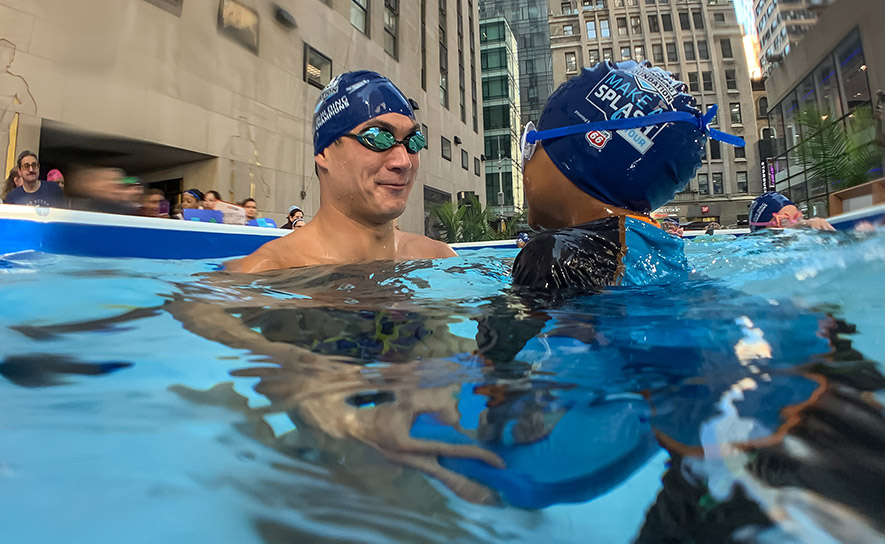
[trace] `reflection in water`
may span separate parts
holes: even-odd
[[[75,337],[115,338],[146,323],[172,323],[165,339],[183,352],[175,371],[197,365],[200,351],[220,344],[233,348],[210,362],[217,367],[230,357],[232,381],[215,385],[169,377],[164,383],[190,411],[168,418],[183,424],[219,422],[228,429],[217,437],[238,462],[198,484],[215,495],[220,488],[250,499],[251,531],[265,542],[296,540],[381,541],[513,541],[555,526],[576,541],[587,535],[566,529],[587,518],[612,540],[648,542],[808,541],[824,538],[853,542],[882,541],[885,427],[877,395],[885,388],[885,376],[851,346],[852,326],[821,312],[732,290],[718,282],[696,280],[684,287],[623,289],[567,300],[552,300],[544,294],[504,289],[509,263],[468,264],[441,261],[309,268],[259,275],[212,274],[176,283],[161,306],[135,308],[101,320],[15,326],[29,341],[46,348]],[[30,387],[69,382],[71,392],[89,380],[106,380],[94,365],[115,364],[116,357],[85,360],[35,357],[0,362],[0,372],[10,380],[33,371]],[[653,472],[663,450],[671,460],[659,487]],[[106,368],[119,377],[140,372],[143,364]],[[585,509],[556,519],[570,501]],[[451,492],[471,502],[496,506],[467,506]],[[180,331],[181,325],[201,338]]]

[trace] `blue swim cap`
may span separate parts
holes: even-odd
[[[784,207],[788,205],[795,205],[794,203],[782,195],[774,191],[770,191],[763,194],[756,198],[751,204],[749,208],[749,219],[751,232],[754,232],[768,224],[772,219],[774,215]]]
[[[375,72],[369,71],[354,71],[341,74],[334,78],[323,90],[316,105],[313,120],[314,155],[318,155],[328,146],[358,125],[378,116],[389,113],[398,113],[414,119],[414,112],[405,95],[387,78]]]
[[[583,70],[581,74],[565,82],[548,98],[539,121],[538,131],[592,122],[639,117],[671,112],[685,112],[697,117],[698,122],[671,122],[643,127],[617,130],[597,130],[559,137],[542,139],[543,148],[560,171],[581,190],[604,203],[640,212],[648,212],[668,202],[689,183],[701,165],[706,139],[706,118],[695,108],[696,100],[686,93],[686,84],[675,80],[666,72],[645,62],[626,61],[618,63],[605,62]]]
[[[517,241],[528,242],[529,238],[529,234],[522,232],[524,233],[519,233],[517,237]]]

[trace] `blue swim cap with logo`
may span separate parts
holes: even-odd
[[[668,202],[690,182],[701,165],[707,136],[734,145],[744,146],[744,140],[709,128],[709,122],[715,114],[715,106],[704,115],[695,107],[696,100],[686,93],[687,85],[672,78],[670,74],[645,62],[626,61],[618,63],[600,63],[563,83],[547,100],[539,121],[538,131],[525,133],[527,145],[541,140],[544,149],[557,168],[581,190],[604,203],[639,212],[648,212]]]
[[[751,232],[754,232],[761,228],[764,228],[772,219],[774,215],[787,205],[796,205],[784,196],[774,191],[769,191],[754,199],[749,208],[749,223]]]
[[[314,154],[318,155],[328,146],[358,125],[378,116],[389,113],[398,113],[414,119],[415,115],[407,98],[389,79],[373,71],[354,71],[341,74],[334,78],[323,90],[316,105],[313,118],[313,132]]]

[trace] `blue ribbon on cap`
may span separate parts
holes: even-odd
[[[533,144],[539,141],[599,130],[621,130],[675,122],[687,122],[696,126],[712,139],[737,147],[742,147],[746,145],[744,139],[709,127],[710,122],[716,114],[718,107],[714,103],[703,116],[681,111],[667,111],[651,115],[592,122],[539,131],[529,131],[526,135],[526,143]]]

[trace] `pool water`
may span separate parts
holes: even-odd
[[[509,271],[516,250],[479,250],[441,261],[308,268],[255,276],[218,273],[219,262],[81,258],[29,252],[0,257],[0,531],[2,542],[657,542],[877,542],[885,540],[885,367],[885,230],[868,233],[769,233],[738,238],[700,237],[686,244],[692,279],[684,285],[629,287],[563,300],[510,288]]]

